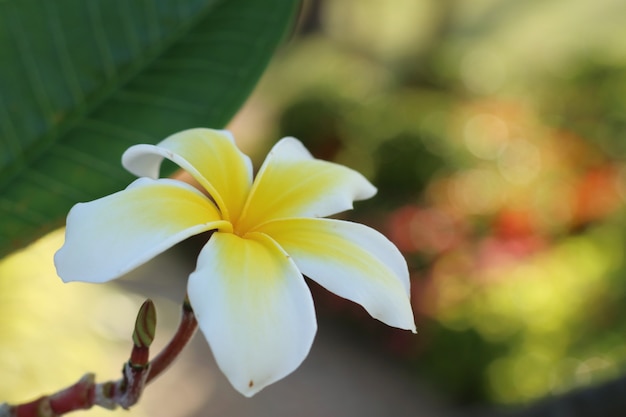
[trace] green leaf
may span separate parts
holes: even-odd
[[[155,143],[177,131],[194,127],[223,127],[249,94],[290,24],[298,3],[293,0],[0,0],[0,171],[0,256],[21,247],[62,223],[69,209],[77,201],[88,201],[124,188],[133,179],[120,165],[121,154],[128,146],[138,143]]]

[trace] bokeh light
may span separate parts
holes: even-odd
[[[416,339],[403,339],[366,324],[360,313],[335,300],[322,303],[329,314],[353,318],[351,324],[375,340],[396,339],[390,354],[401,357],[418,378],[427,380],[458,404],[520,404],[620,376],[626,363],[621,332],[626,322],[622,305],[626,290],[620,278],[624,272],[624,148],[620,137],[624,127],[626,48],[624,3],[612,0],[540,3],[491,0],[448,2],[427,1],[400,3],[323,1],[308,23],[308,30],[277,58],[249,105],[270,105],[277,128],[267,132],[302,133],[313,152],[364,171],[380,189],[377,199],[357,205],[356,218],[383,229],[407,256],[412,277],[414,301],[420,332]]]

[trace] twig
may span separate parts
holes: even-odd
[[[190,340],[197,330],[198,324],[188,299],[186,297],[182,306],[182,315],[180,323],[176,333],[165,348],[153,359],[147,381],[149,383],[162,373],[174,360],[180,353]]]

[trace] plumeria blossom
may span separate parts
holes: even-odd
[[[121,158],[124,167],[139,177],[124,190],[91,202],[76,204],[68,214],[65,244],[55,255],[56,271],[64,281],[106,282],[121,276],[186,238],[208,230],[214,232],[199,254],[196,270],[188,278],[188,296],[201,330],[210,345],[219,366],[234,387],[244,395],[251,396],[266,386],[286,376],[300,365],[309,352],[317,327],[312,297],[303,274],[336,294],[362,305],[371,316],[391,326],[416,331],[409,296],[409,277],[406,262],[396,247],[380,233],[361,224],[324,217],[350,209],[354,201],[372,197],[377,191],[361,174],[344,166],[314,158],[296,138],[283,138],[272,148],[254,180],[250,159],[237,148],[230,132],[207,129],[191,129],[172,135],[156,145],[141,144],[130,147]],[[204,189],[205,193],[181,181],[158,177],[163,158],[171,160],[192,175]]]

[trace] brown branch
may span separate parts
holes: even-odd
[[[4,404],[0,405],[0,416],[27,417],[35,416],[48,417],[52,417],[76,410],[90,408],[94,402],[95,394],[94,374],[86,374],[77,382],[71,386],[50,396],[44,396],[28,403],[15,406]]]
[[[149,383],[162,373],[174,360],[180,353],[190,340],[197,330],[198,324],[190,304],[188,298],[185,298],[182,308],[182,315],[180,323],[176,333],[165,348],[153,359],[147,381]]]

